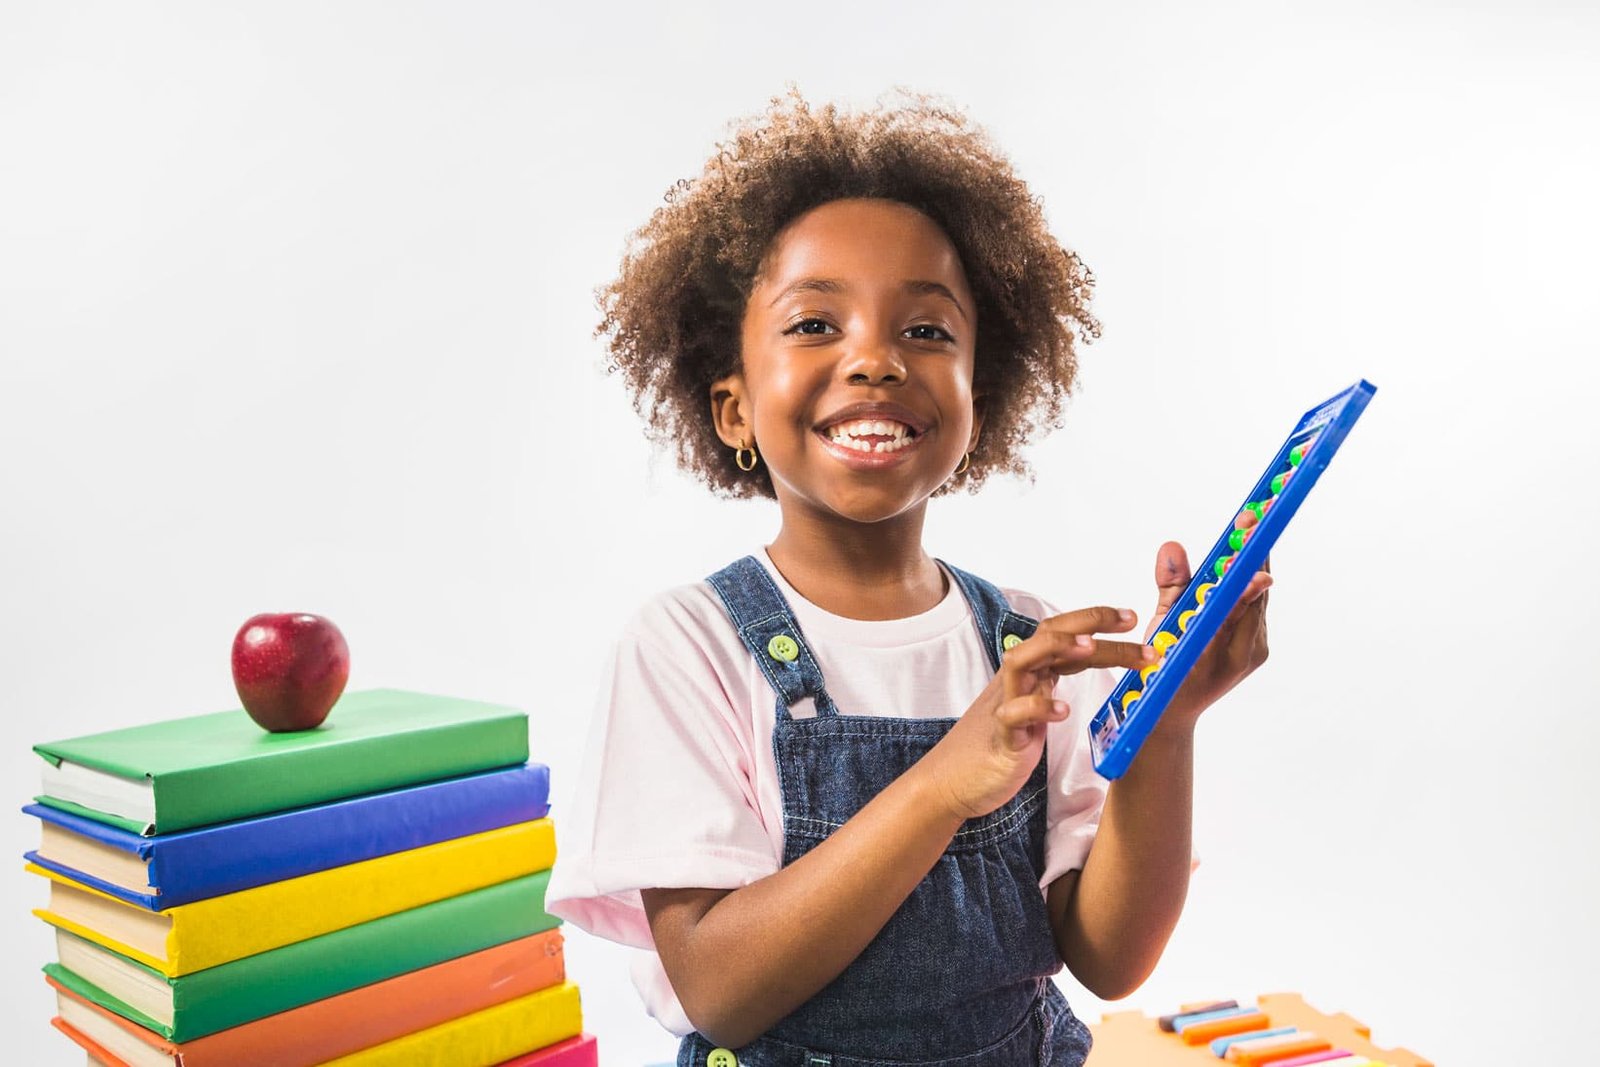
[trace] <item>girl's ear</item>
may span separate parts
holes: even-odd
[[[986,413],[987,399],[984,394],[975,394],[973,398],[973,425],[969,441],[966,449],[968,453],[975,451],[980,436]]]
[[[754,440],[753,428],[747,417],[749,406],[742,373],[736,373],[713,382],[709,389],[713,426],[720,440],[731,448],[751,445]]]

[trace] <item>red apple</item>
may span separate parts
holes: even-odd
[[[349,651],[341,631],[327,618],[304,613],[254,615],[241,626],[232,645],[232,672],[238,696],[250,717],[267,731],[282,732],[311,729],[321,724],[344,689],[349,675]]]

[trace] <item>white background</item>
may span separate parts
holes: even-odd
[[[758,111],[792,79],[811,100],[866,105],[895,84],[944,94],[990,130],[1096,276],[1104,339],[1088,348],[1066,427],[1031,451],[1039,477],[932,505],[926,543],[934,554],[1067,605],[1153,606],[1153,552],[1168,537],[1203,552],[1299,414],[1361,376],[1379,393],[1274,555],[1271,662],[1205,717],[1198,756],[1197,844],[1203,858],[1182,923],[1155,975],[1119,1008],[1164,1012],[1182,1001],[1293,989],[1444,1065],[1526,1062],[1577,1050],[1599,950],[1595,783],[1593,406],[1599,373],[1600,14],[1590,4],[1505,3],[755,5],[326,4],[5,4],[0,29],[0,657],[5,782],[18,807],[36,790],[34,742],[235,705],[227,654],[237,625],[257,611],[313,611],[337,621],[353,649],[351,688],[395,686],[512,703],[530,711],[534,757],[553,766],[557,824],[580,754],[599,665],[620,613],[771,539],[775,507],[715,500],[648,450],[619,382],[602,374],[593,293],[673,181],[696,173],[733,118]],[[42,888],[17,861],[3,885],[8,1063],[81,1064],[79,1052],[51,1030]],[[641,1012],[618,949],[568,929],[569,965],[609,1067],[669,1059],[674,1043]],[[0,819],[10,856],[36,844],[35,821]],[[1063,979],[1074,1006],[1092,1020],[1105,1007]]]

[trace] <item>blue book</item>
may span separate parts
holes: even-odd
[[[41,847],[25,854],[28,860],[127,902],[155,911],[547,816],[549,775],[546,765],[530,765],[461,777],[185,831],[149,837],[41,804],[26,805],[22,812],[42,819]]]

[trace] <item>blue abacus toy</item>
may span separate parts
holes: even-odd
[[[1173,604],[1149,639],[1161,658],[1148,667],[1128,671],[1090,722],[1089,735],[1096,770],[1108,780],[1120,777],[1195,663],[1267,557],[1270,550],[1377,389],[1364,379],[1306,413],[1289,435],[1235,516],[1248,509],[1258,521],[1247,529],[1237,529],[1232,520],[1179,599]]]

